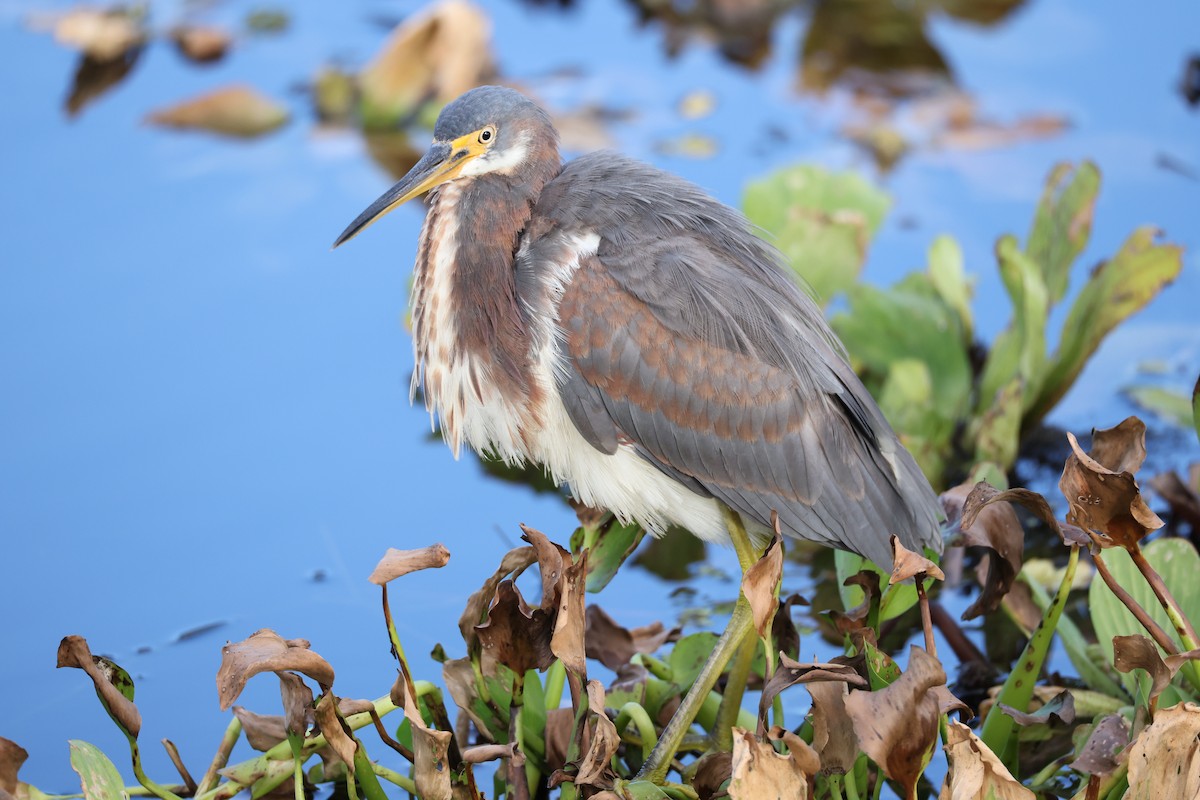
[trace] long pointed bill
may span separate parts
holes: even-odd
[[[345,229],[333,244],[334,249],[352,238],[379,218],[400,205],[457,176],[472,154],[453,146],[457,143],[434,143],[402,179],[370,205]]]

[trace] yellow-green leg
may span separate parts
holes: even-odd
[[[753,630],[753,617],[748,602],[740,590],[730,621],[694,683],[660,737],[657,744],[639,772],[637,778],[659,784],[664,782],[672,760],[701,707],[731,658],[745,641],[752,657],[755,640],[750,634]],[[726,509],[726,523],[743,574],[758,557],[746,531],[736,512]],[[735,689],[736,703],[726,703],[730,696],[723,698],[717,720],[736,719],[744,681]]]

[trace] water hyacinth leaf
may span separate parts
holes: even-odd
[[[1052,305],[1063,299],[1068,285],[1071,266],[1087,244],[1090,235],[1096,199],[1100,186],[1100,174],[1095,164],[1085,160],[1076,167],[1066,162],[1057,164],[1049,175],[1026,243],[1025,254],[1039,265]]]
[[[1127,387],[1121,391],[1123,395],[1139,408],[1173,424],[1186,429],[1193,425],[1193,410],[1190,398],[1182,393],[1158,386],[1141,385]]]
[[[783,556],[782,537],[777,530],[771,543],[763,554],[744,574],[741,585],[741,589],[751,607],[755,629],[760,637],[764,636],[772,621],[778,605],[778,588],[782,576]]]
[[[852,690],[844,703],[862,749],[891,779],[901,784],[905,797],[914,797],[915,788],[931,755],[938,734],[939,702],[930,690],[946,683],[945,673],[937,659],[916,646],[910,646],[908,669],[887,687],[876,691]]]
[[[1084,746],[1077,751],[1078,755],[1070,765],[1072,769],[1091,775],[1104,777],[1118,770],[1117,755],[1129,742],[1130,725],[1127,719],[1119,714],[1111,714],[1102,718],[1094,725]]]
[[[1200,619],[1200,581],[1195,580],[1200,571],[1200,556],[1193,545],[1185,539],[1171,537],[1155,540],[1142,548],[1143,555],[1172,591],[1184,617],[1193,620]],[[1110,643],[1115,637],[1146,632],[1125,605],[1115,596],[1104,581],[1093,580],[1089,588],[1089,605],[1097,640]],[[1132,596],[1165,631],[1174,636],[1174,628],[1149,585],[1124,549],[1112,548],[1104,552],[1104,560],[1116,582]],[[1111,665],[1112,650],[1103,647],[1104,658]],[[1135,689],[1135,684],[1126,676],[1125,685],[1132,693]]]
[[[245,138],[254,138],[273,131],[286,123],[290,115],[286,108],[249,86],[234,85],[221,88],[169,107],[151,112],[145,119],[151,124],[178,129],[201,130],[221,135]]]
[[[619,625],[598,605],[587,606],[585,614],[586,623],[585,636],[588,657],[599,661],[614,672],[627,664],[638,653],[652,654],[668,641],[678,636],[680,629],[667,630],[660,621],[633,629],[627,629]]]
[[[347,767],[351,775],[355,774],[355,756],[357,744],[339,716],[336,698],[327,691],[316,704],[314,711],[316,722],[333,752]]]
[[[1180,669],[1187,661],[1200,659],[1200,649],[1194,649],[1183,653],[1173,654],[1163,658],[1156,644],[1146,636],[1139,634],[1125,636],[1117,636],[1112,639],[1114,668],[1119,672],[1128,673],[1135,669],[1144,670],[1150,677],[1151,682],[1148,697],[1152,710],[1156,705],[1158,698]]]
[[[1033,712],[1022,712],[1002,703],[998,706],[1019,725],[1024,727],[1056,724],[1062,726],[1067,726],[1074,722],[1076,715],[1074,697],[1070,691],[1063,690]]]
[[[1129,471],[1114,471],[1082,450],[1073,434],[1068,431],[1067,435],[1072,451],[1066,462],[1060,481],[1060,488],[1071,509],[1067,520],[1085,529],[1098,533],[1098,543],[1103,547],[1130,547],[1137,544],[1148,533],[1161,527],[1165,524],[1147,505],[1133,476]]]
[[[106,711],[116,724],[132,739],[136,739],[140,732],[141,721],[140,713],[133,702],[134,684],[128,673],[109,659],[92,655],[85,638],[71,634],[60,641],[56,664],[57,668],[70,667],[82,669],[94,683],[96,693]]]
[[[216,678],[221,710],[226,710],[237,699],[249,678],[262,672],[293,671],[306,675],[316,681],[324,691],[333,685],[335,671],[322,657],[309,649],[309,641],[301,639],[285,640],[276,633],[268,629],[260,629],[242,642],[226,644],[222,650],[222,661]]]
[[[692,776],[691,785],[701,800],[711,800],[719,794],[722,786],[732,777],[732,752],[709,752],[699,758]]]
[[[1011,467],[1016,461],[1019,448],[1024,399],[1027,395],[1023,377],[1016,376],[995,394],[993,401],[975,421],[975,457],[977,462],[991,462],[1006,468]]]
[[[1010,589],[1022,566],[1024,539],[1024,531],[1007,498],[1024,498],[1026,490],[1012,490],[1001,493],[984,481],[973,485],[961,484],[943,493],[940,500],[950,528],[964,547],[979,547],[985,550],[987,557],[986,568],[981,563],[983,589],[980,595],[961,616],[965,621],[996,610]],[[1053,521],[1053,515],[1046,504],[1046,509]],[[1038,497],[1044,505],[1044,498]]]
[[[15,742],[0,736],[0,791],[8,792],[11,796],[17,793],[18,780],[18,773],[22,764],[28,759],[28,752]]]
[[[490,41],[491,23],[481,8],[462,0],[442,0],[405,20],[396,28],[373,59],[357,77],[361,98],[360,116],[368,129],[389,128],[414,116],[424,102],[432,99],[440,106],[473,87],[487,82],[494,72]]]
[[[57,16],[53,21],[53,34],[56,42],[79,51],[88,57],[100,62],[109,62],[122,58],[126,53],[139,47],[146,41],[147,34],[142,13],[117,9],[97,9],[80,6]]]
[[[578,770],[573,781],[577,785],[594,786],[600,788],[611,787],[614,775],[610,763],[620,744],[620,737],[615,726],[605,712],[605,693],[599,681],[593,680],[587,683],[588,716],[591,733],[591,740],[585,752],[578,761]]]
[[[1165,798],[1200,798],[1200,705],[1188,702],[1156,712],[1152,723],[1141,732],[1130,746],[1128,759],[1130,788],[1126,796],[1129,800],[1161,800]]]
[[[505,580],[498,586],[485,623],[476,627],[475,631],[483,648],[483,667],[485,674],[494,674],[496,664],[501,664],[514,672],[522,675],[531,668],[546,669],[554,659],[550,644],[554,628],[554,618],[542,608],[531,608],[524,600],[519,590],[511,580]]]
[[[442,666],[444,683],[454,702],[471,721],[481,736],[493,742],[503,738],[507,731],[506,722],[497,719],[495,712],[480,696],[476,682],[474,669],[469,658],[447,660]]]
[[[1047,365],[1046,377],[1036,401],[1032,406],[1027,425],[1038,420],[1061,400],[1101,342],[1119,323],[1143,307],[1179,275],[1182,268],[1182,249],[1175,245],[1156,244],[1158,232],[1154,227],[1142,227],[1130,235],[1117,254],[1097,267],[1075,300],[1064,324],[1058,349]]]
[[[222,28],[193,25],[184,25],[173,29],[169,35],[181,55],[189,60],[199,63],[211,63],[222,59],[234,41],[231,34]]]
[[[1144,423],[1135,416],[1130,416],[1111,428],[1103,429],[1093,429],[1091,448],[1088,453],[1089,457],[1113,472],[1123,472],[1136,473],[1144,462],[1147,454],[1145,441],[1146,437],[1146,429]]]
[[[280,671],[276,673],[280,680],[281,697],[284,710],[287,731],[293,735],[302,737],[316,720],[313,705],[314,696],[312,691],[299,676],[293,673]]]
[[[645,529],[635,523],[623,524],[614,517],[610,515],[607,521],[601,524],[588,547],[588,570],[586,587],[588,592],[597,593],[607,586],[625,560],[634,553],[645,535]]]
[[[714,633],[707,631],[685,636],[676,643],[668,658],[668,663],[671,669],[671,680],[684,691],[691,687],[704,664],[715,647],[719,637]]]
[[[388,549],[369,577],[369,582],[382,586],[390,581],[409,573],[426,569],[443,567],[448,563],[450,556],[449,550],[439,543],[422,548],[410,550]]]
[[[837,663],[800,663],[781,653],[779,657],[780,661],[774,673],[763,688],[760,699],[759,710],[760,720],[765,720],[767,711],[771,706],[776,696],[786,689],[799,683],[810,684],[825,682],[830,682],[859,687],[865,686],[866,682],[851,665]]]
[[[1020,343],[1016,374],[1022,379],[1030,402],[1036,397],[1046,363],[1046,327],[1050,304],[1046,287],[1037,266],[1019,250],[1014,236],[1001,237],[996,246],[996,254],[1003,282],[1012,300],[1014,316],[1012,325]],[[985,375],[982,390],[986,398],[993,395]],[[993,387],[999,392],[1003,385]]]
[[[996,755],[965,725],[958,721],[948,720],[947,726],[945,750],[948,762],[948,771],[942,791],[939,796],[940,800],[1034,800],[1034,793],[1017,781]]]
[[[96,746],[81,740],[69,740],[70,762],[73,770],[79,775],[83,795],[86,800],[121,800],[128,797],[120,774],[110,759]]]
[[[1193,530],[1200,530],[1200,479],[1192,486],[1187,485],[1176,472],[1168,472],[1157,475],[1148,481],[1149,487],[1157,493],[1168,505],[1177,522],[1182,521],[1191,525]],[[1194,464],[1192,469],[1200,474],[1200,464]]]
[[[858,741],[852,725],[846,725],[845,701],[848,696],[849,688],[845,682],[809,682],[805,687],[812,697],[813,746],[818,752],[823,774],[845,774],[853,769],[859,750]]]
[[[500,583],[510,576],[515,578],[536,561],[536,553],[532,547],[526,546],[509,551],[503,558],[499,567],[483,584],[480,589],[470,595],[465,608],[459,620],[459,628],[469,653],[474,653],[478,646],[476,627],[483,622]]]
[[[808,283],[819,302],[826,303],[838,293],[854,285],[865,261],[869,245],[890,205],[888,196],[855,173],[834,173],[813,165],[798,165],[779,170],[748,185],[743,196],[742,208],[753,224],[765,230],[796,272]]]
[[[285,718],[280,715],[261,715],[239,706],[233,706],[232,711],[241,724],[247,741],[252,748],[260,752],[264,752],[286,740],[287,736],[287,728]]]
[[[793,798],[797,800],[806,800],[809,796],[809,777],[798,760],[791,755],[782,755],[776,752],[771,743],[759,741],[752,732],[737,727],[733,728],[733,748],[731,764],[731,777],[728,794],[731,800],[761,800],[765,798]]]
[[[889,584],[897,584],[921,575],[943,581],[946,577],[937,564],[923,555],[910,550],[903,545],[894,534],[891,538],[891,544],[893,552],[893,570],[889,580]]]
[[[571,563],[569,554],[564,555],[563,560],[561,587],[549,649],[569,669],[580,675],[586,675],[585,648],[585,594],[588,553],[584,552],[576,563]]]
[[[80,58],[76,68],[70,91],[64,103],[64,108],[69,118],[78,115],[87,106],[104,95],[127,78],[139,61],[146,47],[135,47],[114,60],[99,60],[86,55]]]
[[[962,250],[957,241],[952,237],[945,235],[939,235],[930,246],[928,253],[928,271],[932,285],[948,306],[958,313],[964,332],[964,338],[968,340],[972,337],[973,321],[970,305],[972,287],[965,274]]]

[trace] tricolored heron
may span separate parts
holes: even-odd
[[[940,548],[937,497],[853,371],[816,304],[789,278],[778,253],[754,235],[746,218],[675,176],[608,151],[585,155],[563,166],[555,129],[545,111],[515,90],[491,86],[470,90],[446,106],[436,121],[433,145],[405,177],[368,207],[335,241],[339,246],[391,209],[427,191],[431,198],[417,250],[413,287],[414,393],[418,385],[456,456],[463,443],[512,463],[539,463],[580,500],[661,533],[675,524],[708,541],[733,541],[745,569],[751,550],[746,536],[766,537],[775,511],[784,534],[856,552],[885,567],[891,563],[890,534],[911,549]],[[731,655],[751,629],[744,597],[712,657],[642,772],[661,783],[669,760]]]

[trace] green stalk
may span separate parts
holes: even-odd
[[[1017,741],[1014,731],[1016,722],[999,708],[1002,703],[1023,712],[1027,709],[1038,677],[1041,671],[1067,601],[1079,561],[1079,547],[1073,545],[1063,579],[1042,621],[1034,632],[1022,654],[1015,664],[986,718],[979,736],[987,746],[1002,759],[1007,767],[1016,775]]]
[[[408,777],[377,763],[371,763],[372,771],[379,777],[399,787],[411,796],[416,797],[416,792],[415,783]]]
[[[1082,680],[1092,689],[1114,697],[1128,697],[1127,693],[1123,687],[1089,657],[1087,653],[1087,643],[1085,637],[1070,617],[1064,614],[1058,622],[1057,631],[1069,658]],[[1025,577],[1020,578],[1029,589],[1034,602],[1044,614],[1050,606],[1052,600],[1045,589],[1038,582]],[[1029,636],[1033,631],[1024,631]],[[1016,620],[1015,615],[1011,617]]]
[[[618,734],[622,734],[631,721],[635,724],[640,735],[643,762],[648,758],[653,748],[657,743],[657,736],[654,725],[644,707],[634,702],[627,702],[620,710],[614,722]]]
[[[212,762],[198,784],[193,796],[199,797],[218,783],[218,771],[226,766],[229,756],[241,735],[242,727],[240,719],[234,716],[227,726]]]
[[[545,682],[545,708],[547,712],[558,708],[561,703],[565,681],[565,666],[560,659],[556,659],[547,670]]]

